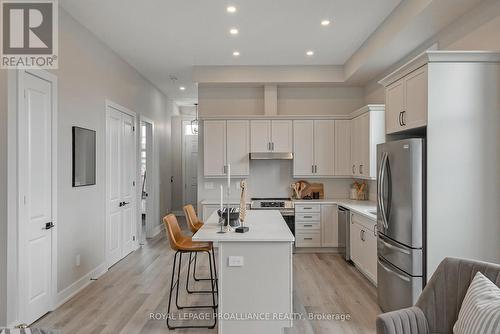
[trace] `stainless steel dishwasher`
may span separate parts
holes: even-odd
[[[339,205],[338,210],[338,226],[339,246],[339,250],[344,257],[346,261],[351,261],[350,252],[350,218],[351,220],[350,210]]]

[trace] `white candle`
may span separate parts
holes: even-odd
[[[230,189],[231,185],[230,181],[231,179],[231,167],[229,163],[228,166],[228,180],[227,178],[228,185],[228,189]]]
[[[221,183],[220,188],[220,210],[222,213],[223,209],[223,186]]]

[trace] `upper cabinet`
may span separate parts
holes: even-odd
[[[351,163],[351,120],[335,120],[335,132],[334,149],[335,157],[334,161],[335,165],[335,176],[352,176]]]
[[[231,175],[238,176],[249,176],[249,159],[250,137],[249,120],[207,120],[203,122],[204,154],[204,176],[209,177],[223,177],[227,175],[229,163],[231,167]]]
[[[293,122],[293,133],[294,163],[293,174],[297,177],[305,176],[316,177],[326,177],[335,175],[335,157],[334,152],[335,130],[335,120],[297,120]]]
[[[386,128],[387,134],[395,133],[410,129],[419,128],[427,125],[427,88],[428,84],[427,75],[427,65],[425,65],[405,75],[401,78],[389,84],[386,88]]]
[[[377,110],[368,108],[368,111],[358,116],[351,120],[351,155],[350,159],[351,163],[350,170],[352,176],[357,178],[376,179],[376,146],[381,143],[385,142],[384,109]]]
[[[287,153],[292,152],[292,145],[293,141],[292,130],[292,120],[250,120],[251,144],[250,152],[255,153],[264,153],[268,152]]]

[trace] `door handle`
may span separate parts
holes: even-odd
[[[49,222],[45,224],[45,230],[49,230],[52,229],[55,225],[54,226],[53,222]]]
[[[359,173],[362,174],[363,174],[363,166],[365,165],[360,165],[359,168]]]
[[[306,224],[308,225],[304,225],[304,227],[312,227],[312,225],[310,224]]]
[[[123,206],[125,206],[131,203],[129,202],[123,202]]]
[[[407,111],[402,111],[401,118],[402,125],[405,126],[407,125],[405,121],[404,116],[406,112]]]
[[[399,124],[401,126],[403,126],[402,119],[402,113],[404,112],[401,111],[398,116]]]
[[[272,151],[274,151],[274,142],[272,142],[271,145]]]
[[[353,163],[352,168],[352,174],[355,174],[355,166]]]
[[[313,167],[311,169],[311,173],[314,173],[314,165],[310,166]]]
[[[314,169],[315,167],[315,172],[317,175],[317,165],[315,165]]]

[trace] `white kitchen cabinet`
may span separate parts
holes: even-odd
[[[336,120],[335,123],[334,154],[335,156],[334,161],[335,165],[334,172],[336,176],[352,176],[351,165],[351,120]]]
[[[331,120],[295,120],[293,124],[294,162],[294,176],[298,177],[302,176],[323,177],[327,177],[334,176],[335,172],[335,157],[334,152],[335,130],[335,121]]]
[[[292,146],[293,142],[292,133],[293,129],[291,120],[253,120],[250,122],[251,140],[251,147],[250,149],[252,153],[259,153],[272,152],[285,153],[292,152]]]
[[[395,133],[411,129],[422,127],[427,124],[427,97],[428,87],[427,66],[422,66],[394,82],[390,84],[386,87],[386,130],[387,134]]]
[[[372,179],[376,179],[376,146],[381,143],[385,142],[384,110],[371,110],[358,116],[351,120],[351,170],[352,176],[357,178]]]
[[[325,247],[338,247],[338,228],[337,205],[333,204],[309,204],[301,203],[295,205],[295,233],[296,241],[295,246],[299,248],[316,247],[314,248]]]
[[[211,177],[224,176],[226,167],[226,121],[222,120],[218,121],[203,121],[204,145],[204,176]]]
[[[310,120],[297,120],[293,122],[293,146],[294,150],[293,169],[293,174],[297,176],[301,175],[306,176],[314,175],[314,121]]]
[[[376,226],[376,222],[368,218],[351,212],[350,239],[350,243],[351,259],[359,270],[376,285],[377,282],[377,247]]]
[[[321,204],[321,247],[338,247],[338,209],[337,205],[331,204]]]
[[[321,247],[321,215],[320,217],[321,210],[319,205],[297,204],[295,206],[295,236],[296,238],[295,247]]]
[[[227,150],[226,157],[226,164],[230,164],[231,170],[231,174],[235,176],[242,176],[249,175],[249,151],[250,147],[249,138],[249,121],[245,120],[228,120],[226,126],[226,144]]]
[[[245,120],[230,120],[226,121],[214,120],[206,120],[203,125],[204,143],[204,176],[209,177],[223,177],[227,175],[227,165],[231,163],[231,175],[236,176],[247,176],[249,173],[249,121]]]

